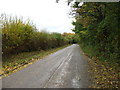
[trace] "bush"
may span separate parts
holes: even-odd
[[[1,16],[2,25],[1,23],[2,27],[1,29],[2,31],[2,45],[3,43],[2,47],[3,57],[11,56],[11,54],[15,54],[23,52],[28,52],[32,51],[45,50],[61,46],[67,44],[68,44],[65,38],[62,34],[58,33],[50,33],[43,31],[40,32],[37,30],[35,25],[33,25],[33,23],[29,21],[25,21],[25,23],[22,19],[15,17],[8,17],[7,15],[3,14]]]

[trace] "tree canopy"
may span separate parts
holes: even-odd
[[[75,33],[79,35],[80,43],[84,45],[85,46],[92,46],[92,48],[94,48],[96,52],[96,56],[104,57],[104,60],[110,60],[114,61],[119,62],[120,50],[119,46],[120,44],[120,25],[119,26],[120,18],[120,7],[119,9],[120,3],[118,2],[111,2],[113,3],[107,2],[84,2],[82,6],[78,5],[81,3],[79,2],[75,2],[73,5],[74,10],[72,12],[73,14],[71,15],[75,15],[75,21],[72,22],[72,24],[76,27],[73,30]]]

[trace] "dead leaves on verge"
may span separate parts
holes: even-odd
[[[11,61],[12,62],[7,62],[7,64],[2,65],[2,70],[0,70],[1,71],[0,74],[0,80],[2,75],[2,77],[8,76],[13,73],[17,71],[22,69],[23,68],[27,67],[28,65],[32,64],[37,61],[43,58],[43,57],[47,57],[46,56],[55,52],[68,46],[70,45],[66,45],[64,46],[63,46],[56,48],[45,51],[36,52],[38,51],[31,53],[33,52],[24,53],[18,54],[20,55],[15,56],[11,59],[15,60],[13,62]]]
[[[90,67],[89,72],[90,72],[94,73],[92,74],[93,76],[92,77],[93,81],[93,85],[89,87],[92,88],[120,88],[119,86],[120,80],[119,81],[120,76],[116,70],[110,67],[107,63],[108,62],[102,62],[95,58],[91,58],[93,59],[88,59],[88,62]]]
[[[23,68],[24,68],[29,65],[34,63],[37,59],[36,57],[36,59],[32,59],[28,61],[26,61],[19,63],[13,63],[15,64],[11,63],[13,64],[9,63],[9,64],[5,66],[4,65],[2,69],[3,73],[2,71],[2,76],[7,76]]]

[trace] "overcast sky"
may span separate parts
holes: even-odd
[[[26,19],[28,18],[33,21],[34,24],[36,24],[36,27],[41,30],[42,29],[47,29],[47,31],[52,32],[57,32],[61,33],[66,32],[72,32],[71,30],[73,27],[71,23],[72,22],[72,18],[69,18],[68,12],[69,14],[70,10],[70,7],[68,6],[67,5],[66,1],[68,0],[60,0],[60,2],[58,3],[56,3],[56,0],[1,0],[0,3],[0,14],[3,13],[15,15],[19,16],[17,17],[24,16],[22,17]]]

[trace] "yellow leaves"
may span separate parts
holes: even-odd
[[[91,60],[92,59],[88,59],[88,61],[90,68],[90,72],[92,73],[92,77],[94,81],[93,80],[94,84],[91,86],[89,87],[92,88],[118,88],[119,84],[118,85],[119,82],[118,77],[118,73],[111,67],[110,67],[105,63],[95,59]]]
[[[21,59],[22,62],[17,63],[19,62],[12,62],[7,65],[4,65],[3,69],[2,72],[3,70],[2,75],[5,77],[15,72],[16,72],[21,69],[26,67],[31,64],[32,64],[37,60],[39,59],[35,59],[33,58],[27,61],[22,61]]]
[[[94,12],[92,10],[88,10],[89,14],[90,13]]]
[[[84,34],[88,34],[84,31],[80,31],[80,33],[86,35]]]
[[[110,84],[113,84],[111,81]]]
[[[36,61],[41,59],[49,54],[50,54],[64,48],[70,45],[65,45],[67,46],[63,46],[58,48],[45,51],[36,51],[38,52],[34,51],[36,52],[30,52],[32,53],[28,52],[22,53],[17,55],[16,57],[16,55],[11,57],[12,58],[11,62],[4,63],[4,64],[1,71],[2,71],[0,74],[5,77],[6,76],[7,76],[21,69],[26,67],[31,64],[32,64]],[[22,56],[22,60],[21,58]],[[12,62],[13,61],[15,62]]]
[[[97,84],[99,83],[98,81]]]

